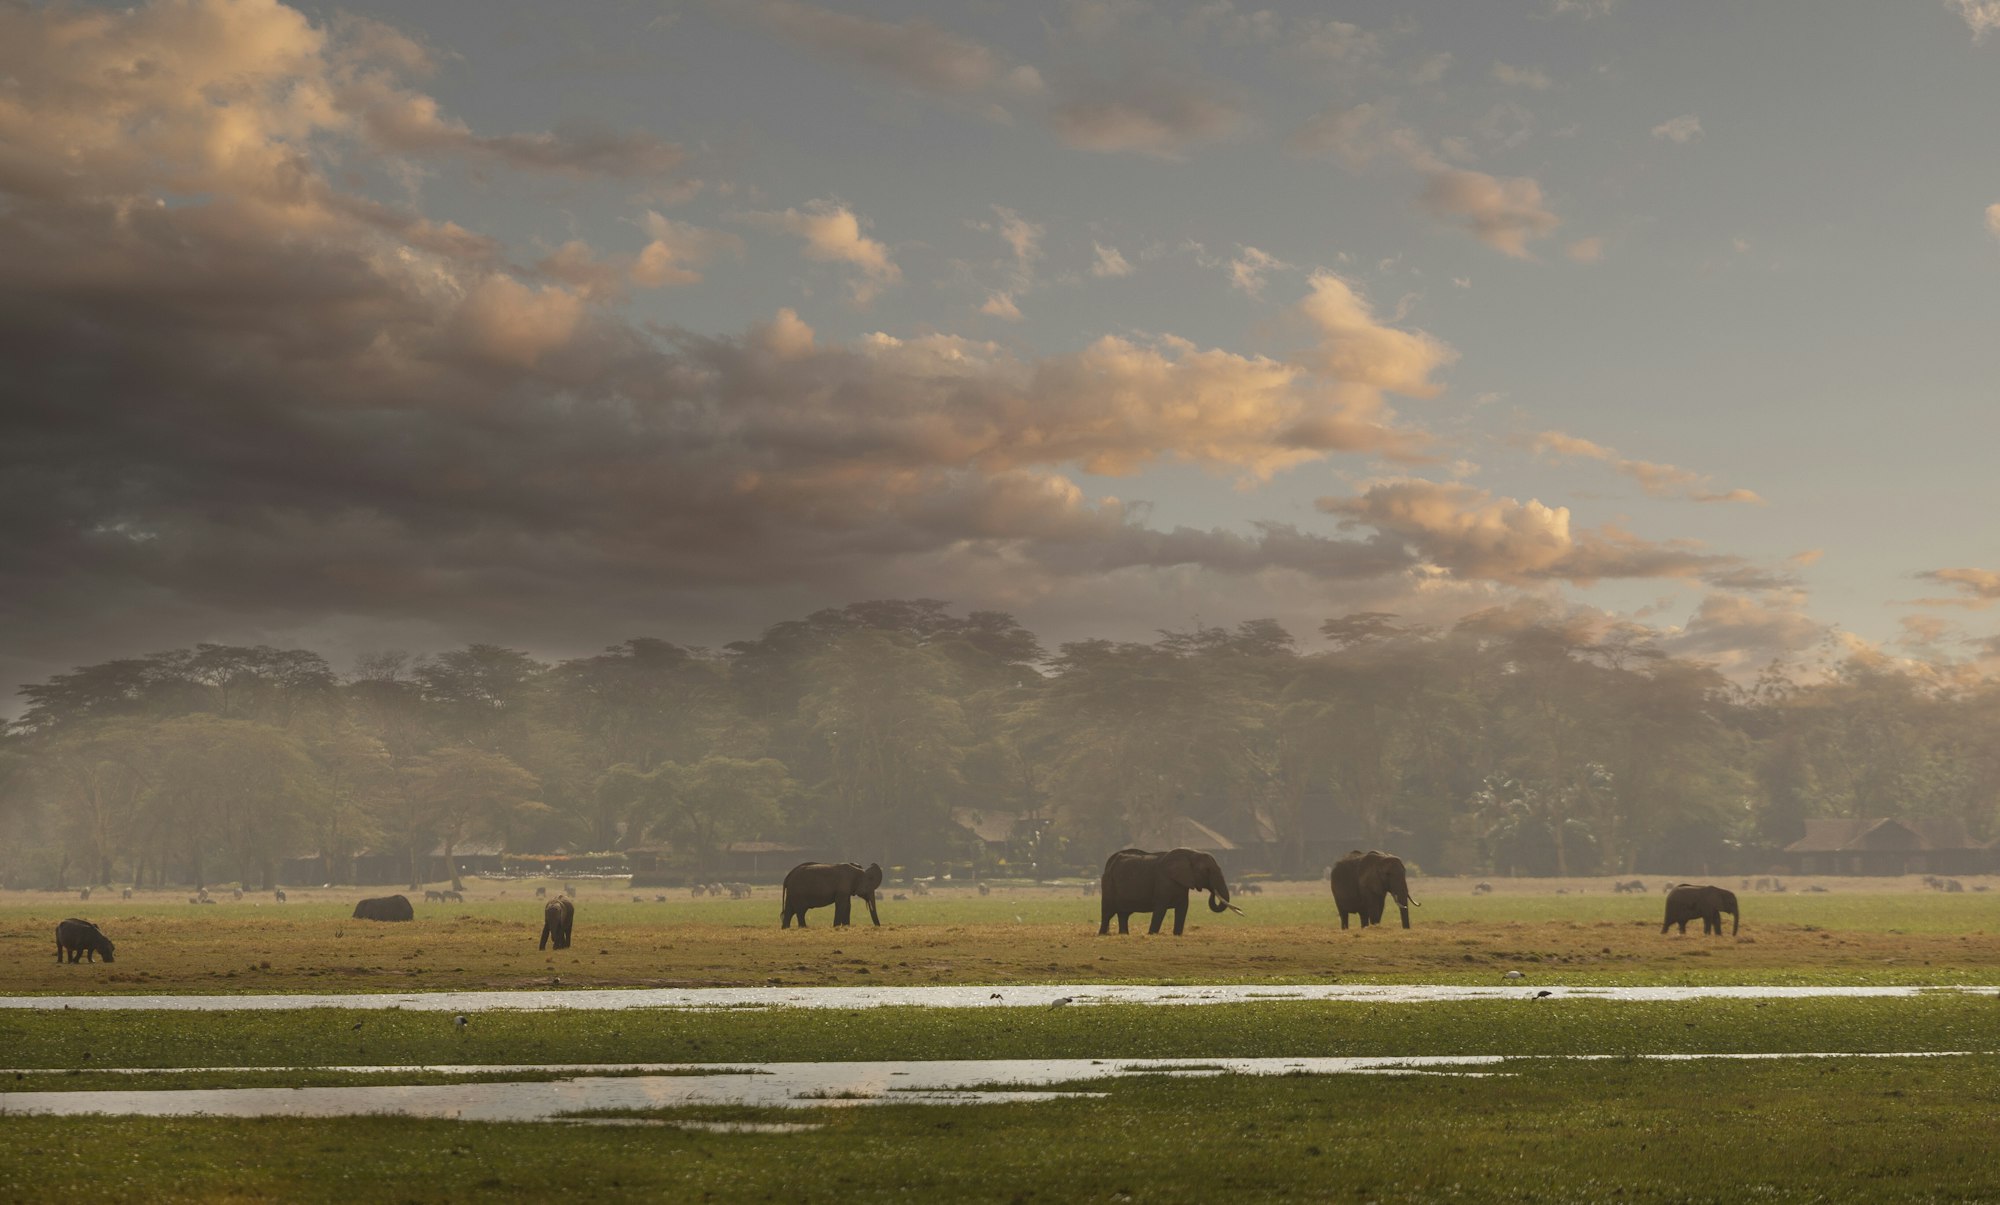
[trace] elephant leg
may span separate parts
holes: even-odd
[[[1106,903],[1101,906],[1101,919],[1099,935],[1109,935],[1110,926],[1114,913],[1111,907]]]
[[[1345,909],[1340,912],[1341,929],[1345,930],[1349,928],[1349,914]]]
[[[1160,932],[1166,915],[1166,909],[1162,908],[1153,912],[1148,933],[1156,935]]]
[[[1660,932],[1663,935],[1667,934],[1673,923],[1671,919],[1669,919],[1663,922]]]
[[[1118,916],[1119,934],[1124,935],[1129,935],[1129,923],[1131,912],[1119,912]]]
[[[1174,923],[1173,932],[1175,936],[1182,936],[1184,932],[1184,927],[1188,909],[1188,905],[1183,903],[1174,908]]]
[[[848,925],[851,920],[851,897],[841,896],[835,900],[835,914],[833,925],[839,927]]]

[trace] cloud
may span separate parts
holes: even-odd
[[[1435,216],[1458,223],[1488,245],[1516,258],[1528,258],[1528,242],[1549,236],[1561,220],[1546,207],[1539,182],[1527,177],[1501,178],[1479,171],[1453,166],[1410,127],[1396,124],[1393,104],[1365,104],[1326,110],[1301,125],[1286,139],[1286,147],[1297,155],[1336,155],[1348,168],[1361,170],[1382,156],[1402,163],[1419,174],[1424,183],[1418,199],[1421,206]]]
[[[1688,114],[1673,118],[1653,127],[1651,134],[1656,139],[1671,141],[1678,144],[1686,144],[1701,138],[1704,132],[1698,117],[1692,114]]]
[[[1120,76],[1108,79],[1066,79],[1060,89],[1061,98],[1048,115],[1051,127],[1064,144],[1079,149],[1110,153],[1126,152],[1177,161],[1196,146],[1229,138],[1245,128],[1248,118],[1242,104],[1218,84],[1189,69],[1174,69],[1163,63],[1139,61],[1129,65]]]
[[[1661,646],[1673,655],[1706,658],[1725,672],[1760,670],[1774,660],[1787,660],[1825,643],[1833,634],[1829,626],[1805,613],[1805,595],[1796,591],[1776,591],[1757,598],[1716,592],[1705,595],[1685,625],[1662,634]]]
[[[1527,242],[1549,236],[1561,221],[1544,206],[1541,188],[1535,180],[1526,177],[1500,178],[1470,169],[1440,168],[1428,173],[1420,199],[1424,206],[1439,217],[1458,220],[1485,244],[1516,258],[1528,258]]]
[[[2000,0],[1945,0],[1946,7],[1958,13],[1971,31],[1975,43],[1982,41],[1987,34],[2000,27]]]
[[[1945,568],[1920,572],[1916,576],[1920,579],[1957,589],[1962,597],[1952,598],[1914,600],[1923,605],[1953,605],[1982,609],[2000,600],[2000,572],[1973,568]]]
[[[1246,245],[1239,248],[1239,254],[1228,262],[1232,287],[1254,298],[1260,298],[1268,276],[1272,271],[1291,270],[1294,266],[1255,247]]]
[[[1538,433],[1530,443],[1536,453],[1555,461],[1582,459],[1596,460],[1610,465],[1618,472],[1634,479],[1648,495],[1656,497],[1683,497],[1700,502],[1736,502],[1763,504],[1763,499],[1752,490],[1738,488],[1716,493],[1710,485],[1711,477],[1671,465],[1624,458],[1614,450],[1586,439],[1551,430]]]
[[[989,295],[980,308],[980,313],[1010,321],[1021,321],[1023,316],[1011,294],[997,292]]]
[[[1609,525],[1579,532],[1572,530],[1570,509],[1504,497],[1465,483],[1397,477],[1372,483],[1357,495],[1321,497],[1316,504],[1321,511],[1340,517],[1343,528],[1365,526],[1402,541],[1417,558],[1459,577],[1517,584],[1556,579],[1583,586],[1605,579],[1662,578],[1705,581],[1733,588],[1755,588],[1773,581],[1735,556],[1701,553],[1683,545],[1653,543]]]
[[[1536,91],[1544,91],[1552,87],[1552,81],[1546,73],[1538,69],[1515,67],[1496,60],[1491,69],[1491,77],[1497,82],[1505,85],[1522,87]]]
[[[1603,236],[1590,236],[1572,241],[1565,248],[1565,253],[1572,261],[1587,264],[1600,262],[1603,256],[1605,247],[1605,240]]]
[[[1040,76],[1031,66],[1010,66],[1004,56],[982,43],[944,29],[921,17],[905,22],[885,21],[831,10],[793,0],[756,0],[732,7],[769,30],[795,42],[890,79],[903,86],[934,95],[963,97],[986,93],[1029,97],[1043,91]]]
[[[1090,268],[1090,273],[1093,277],[1104,278],[1115,278],[1127,276],[1133,273],[1134,268],[1118,249],[1093,241],[1093,261]]]
[[[806,256],[817,261],[845,263],[859,269],[861,275],[849,285],[855,301],[866,304],[884,288],[900,282],[901,272],[884,244],[863,234],[864,223],[850,208],[834,200],[823,199],[810,202],[804,209],[792,208],[777,212],[747,212],[730,215],[739,222],[796,236],[803,242]]]
[[[1996,238],[2000,238],[2000,202],[1988,206],[1985,211],[1985,221],[1988,232],[1993,234]]]

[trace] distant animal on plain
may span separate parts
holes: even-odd
[[[1472,893],[1478,895],[1491,893],[1494,889],[1491,882],[1481,881],[1472,888]]]
[[[929,894],[931,890],[928,884],[921,880],[913,880],[912,885],[912,890],[915,895],[925,895]]]
[[[908,896],[902,893],[895,893],[891,895],[892,902],[907,902]]]
[[[728,893],[732,899],[746,898],[752,894],[749,885],[738,882],[727,884]]]
[[[1092,894],[1097,888],[1094,884],[1084,883],[1081,888],[1081,894],[1086,895]]]
[[[1343,930],[1348,927],[1350,915],[1358,915],[1362,928],[1381,924],[1387,898],[1393,896],[1398,906],[1403,929],[1410,928],[1409,908],[1415,904],[1407,887],[1406,867],[1399,857],[1378,851],[1353,850],[1336,863],[1328,876]]]
[[[1804,888],[1804,892],[1815,893],[1825,893],[1829,891],[1827,887],[1818,884],[1814,884]]]
[[[576,890],[573,884],[566,884],[563,889],[563,894],[573,900],[576,896]]]
[[[1667,893],[1662,935],[1677,923],[1681,933],[1685,935],[1687,923],[1698,916],[1703,922],[1703,933],[1719,935],[1723,932],[1719,915],[1724,912],[1731,913],[1733,922],[1732,933],[1740,929],[1740,911],[1735,893],[1721,887],[1681,884]]]
[[[654,902],[666,902],[667,897],[663,894],[656,894],[654,898]]]
[[[131,888],[126,888],[122,890],[121,899],[126,900],[131,900],[133,893]]]
[[[287,901],[287,897],[286,892],[282,889],[276,889],[274,893],[275,902],[282,903]]]
[[[57,963],[61,963],[66,959],[73,964],[80,960],[94,962],[99,954],[106,964],[113,962],[114,944],[92,922],[75,918],[68,918],[58,924],[55,935]]]
[[[803,929],[808,910],[830,905],[834,907],[833,926],[849,925],[853,898],[865,902],[872,924],[881,925],[875,898],[883,879],[882,867],[872,862],[866,869],[855,863],[835,864],[808,862],[797,865],[786,875],[781,891],[781,928],[789,928],[795,918]]]
[[[1158,852],[1129,848],[1115,852],[1107,859],[1100,882],[1100,936],[1109,934],[1113,918],[1117,918],[1119,934],[1129,934],[1129,919],[1133,913],[1151,913],[1148,934],[1158,934],[1169,912],[1174,916],[1173,932],[1176,937],[1183,936],[1191,892],[1207,892],[1210,912],[1243,911],[1231,903],[1230,887],[1216,859],[1208,852],[1184,848]]]
[[[1975,884],[1972,889],[1974,892],[1985,892],[1991,890],[1988,884]]]
[[[1946,879],[1944,890],[1948,893],[1963,892],[1964,888],[1962,883],[1955,879]]]
[[[1931,874],[1925,874],[1921,880],[1924,886],[1936,890],[1943,890],[1943,882],[1938,876]]]
[[[547,892],[547,888],[544,886],[535,888],[535,898],[546,898]]]
[[[387,922],[412,921],[415,913],[407,896],[397,894],[392,896],[364,898],[356,903],[351,918]]]
[[[632,895],[632,902],[637,903],[643,902],[642,896],[637,895]]]
[[[243,897],[244,893],[241,887],[233,889],[233,898],[240,901]]]
[[[86,902],[90,898],[91,888],[87,886],[82,888],[79,894],[79,899]]]
[[[197,897],[191,896],[187,898],[190,905],[198,904],[200,901]]]
[[[1565,896],[1570,893],[1567,888],[1557,888],[1554,894],[1561,896]]]
[[[991,889],[988,884],[982,882],[977,885],[978,894],[982,896],[990,895]]]
[[[1615,882],[1613,889],[1615,893],[1644,893],[1649,890],[1643,880],[1634,879],[1634,880]]]
[[[544,911],[544,926],[538,948],[546,949],[552,940],[557,950],[570,948],[575,906],[568,898],[559,898],[546,903]]]
[[[212,905],[216,903],[215,899],[203,897],[198,900],[199,904],[206,905]]]
[[[440,891],[427,889],[424,893],[424,902],[444,902],[444,893]]]

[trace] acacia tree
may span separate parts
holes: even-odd
[[[948,823],[949,801],[959,781],[957,763],[967,740],[952,664],[946,657],[907,634],[865,628],[843,635],[811,663],[811,677],[818,687],[801,701],[801,716],[824,746],[828,770],[817,791],[827,808],[820,822],[827,835],[882,851],[879,859],[891,863],[936,850]]]
[[[648,831],[669,841],[679,854],[704,874],[715,865],[722,848],[731,842],[763,836],[778,818],[778,801],[795,789],[784,764],[773,759],[751,760],[712,755],[688,766],[666,763],[646,772],[629,765],[614,766],[600,781],[598,793],[605,805],[622,811],[648,826]]]
[[[407,768],[402,775],[403,823],[400,827],[410,861],[411,890],[422,889],[424,860],[430,840],[439,841],[453,889],[462,889],[454,847],[475,835],[503,835],[510,824],[535,818],[548,810],[536,797],[540,786],[534,776],[501,754],[460,746],[438,749]]]

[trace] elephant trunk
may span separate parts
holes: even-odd
[[[1207,908],[1213,913],[1221,913],[1229,910],[1231,906],[1225,893],[1219,897],[1217,893],[1210,891]]]
[[[1409,903],[1404,901],[1399,901],[1399,912],[1401,920],[1401,925],[1405,930],[1411,927],[1410,921]]]
[[[1732,909],[1732,936],[1736,934],[1740,929],[1740,910],[1736,909]]]

